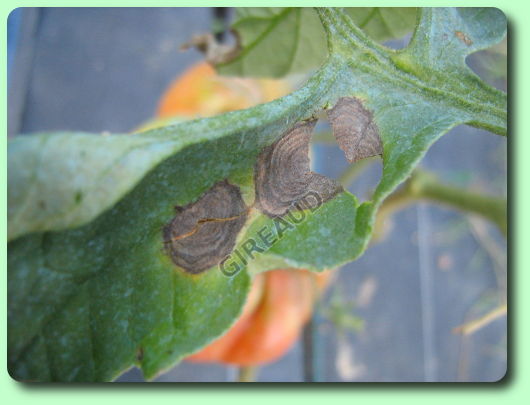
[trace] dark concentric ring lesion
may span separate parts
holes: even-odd
[[[300,201],[310,193],[317,193],[323,203],[342,191],[342,187],[334,180],[310,170],[309,145],[316,120],[312,119],[297,124],[272,145],[265,148],[259,156],[255,168],[255,179],[256,201],[257,207],[268,216],[273,217],[285,215],[290,209],[296,208],[296,203]]]
[[[233,250],[239,232],[246,222],[247,210],[238,187],[225,180],[217,183],[207,191],[195,202],[183,207],[176,207],[176,216],[163,228],[163,233],[165,249],[175,264],[189,273],[198,274],[216,265]]]
[[[234,248],[237,237],[247,219],[249,208],[245,205],[239,188],[225,180],[215,184],[195,202],[183,207],[176,207],[176,215],[164,228],[163,233],[165,249],[175,264],[191,274],[198,274],[220,263]],[[313,118],[298,123],[271,145],[264,148],[258,156],[254,169],[255,207],[271,218],[283,216],[293,209],[298,210],[309,208],[303,203],[308,196],[313,198],[318,206],[334,197],[344,190],[335,180],[314,172],[310,170],[309,145],[317,120]],[[359,99],[352,97],[343,97],[327,113],[337,142],[350,162],[382,153],[382,146],[378,130],[371,113],[363,105]]]

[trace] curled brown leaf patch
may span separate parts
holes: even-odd
[[[238,187],[230,184],[226,180],[217,183],[207,191],[195,202],[183,207],[176,207],[177,214],[163,229],[164,244],[169,255],[175,264],[179,266],[189,273],[197,274],[216,265],[233,250],[237,236],[246,221],[247,210]]]
[[[340,192],[342,188],[336,181],[325,176],[310,171],[309,144],[316,120],[311,120],[296,124],[294,128],[287,132],[276,142],[270,146],[263,149],[258,158],[255,169],[256,204],[261,211],[271,217],[283,215],[292,208],[298,208],[295,204],[310,194],[318,194],[320,203],[325,202]]]
[[[195,48],[204,54],[207,62],[211,64],[216,65],[230,62],[238,56],[241,51],[241,46],[238,31],[232,30],[231,31],[236,41],[233,45],[227,45],[219,43],[216,39],[215,36],[210,33],[202,34],[193,36],[191,40],[181,45],[181,50],[186,50],[190,48]]]
[[[346,157],[350,163],[369,157],[382,154],[382,145],[377,126],[373,120],[371,112],[365,108],[359,99],[352,97],[344,97],[339,99],[336,104],[327,114],[331,124],[333,132],[339,146],[344,152]]]

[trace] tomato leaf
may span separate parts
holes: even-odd
[[[417,8],[397,7],[365,7],[361,8],[347,8],[344,10],[351,18],[354,23],[372,38],[380,42],[392,39],[396,39],[401,37],[408,33],[413,31],[415,25],[417,12]]]
[[[236,31],[243,50],[232,61],[218,65],[219,72],[228,75],[255,77],[282,77],[288,74],[304,72],[316,68],[324,62],[328,52],[325,33],[317,14],[312,8],[240,8],[236,9],[236,19],[232,27]],[[416,16],[416,8],[386,8],[372,7],[370,8],[348,8],[344,9],[354,22],[374,39],[380,41],[400,37],[413,30]]]
[[[8,224],[11,241],[8,246],[8,363],[10,373],[17,379],[45,381],[107,381],[136,363],[149,379],[227,331],[240,312],[249,288],[250,274],[285,265],[321,270],[356,259],[364,250],[369,240],[378,206],[410,173],[432,143],[451,128],[464,123],[506,135],[506,95],[486,85],[465,66],[466,55],[500,41],[506,32],[506,20],[501,11],[490,9],[422,9],[418,25],[409,47],[401,51],[392,51],[371,40],[339,9],[317,9],[328,40],[329,59],[301,89],[279,100],[248,109],[132,135],[96,135],[63,133],[23,136],[9,142]],[[369,113],[383,145],[383,175],[371,200],[359,205],[355,197],[346,191],[339,193],[314,210],[298,211],[306,218],[283,232],[272,219],[254,207],[254,169],[259,153],[297,124],[334,105],[341,97],[355,97]],[[164,230],[177,214],[193,205],[215,185],[225,181],[238,188],[249,215],[235,242],[235,250],[255,256],[228,278],[217,266],[192,274],[175,265],[168,253]],[[257,253],[248,239],[258,242],[266,226],[279,241]],[[228,220],[221,218],[205,218],[204,223]]]

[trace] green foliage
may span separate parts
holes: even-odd
[[[218,67],[221,73],[229,75],[255,77],[281,77],[291,73],[303,72],[316,68],[324,62],[328,52],[325,31],[314,8],[238,8],[236,12],[236,20],[233,25],[241,42],[242,52],[234,59]],[[359,27],[363,29],[374,39],[380,41],[399,37],[413,30],[417,10],[413,8],[386,8],[372,7],[370,8],[346,8],[345,11]]]
[[[397,7],[368,7],[364,8],[346,8],[345,11],[351,18],[354,23],[371,37],[377,41],[381,42],[386,40],[399,38],[408,33],[412,32],[415,26],[417,12],[417,8]]]
[[[410,47],[398,52],[387,49],[367,37],[344,12],[333,9],[321,9],[301,20],[305,23],[318,14],[327,36],[329,58],[301,89],[281,99],[246,110],[188,122],[133,135],[43,134],[21,137],[9,142],[8,217],[8,266],[9,370],[15,378],[31,380],[82,381],[109,380],[136,363],[148,379],[222,334],[239,315],[249,287],[249,274],[284,265],[320,270],[337,266],[358,257],[368,244],[378,206],[406,178],[434,141],[455,125],[468,124],[506,135],[506,95],[486,85],[465,66],[466,55],[500,41],[506,33],[506,19],[498,9],[423,9]],[[172,263],[163,248],[162,228],[174,217],[174,205],[185,205],[196,200],[215,183],[226,178],[240,187],[247,205],[253,198],[252,176],[256,155],[299,121],[308,118],[345,96],[358,97],[372,113],[383,143],[383,175],[371,200],[359,205],[355,197],[345,191],[324,204],[267,251],[234,277],[226,277],[215,267],[198,275],[189,275]],[[289,17],[266,29],[272,39],[275,28],[287,32],[304,11],[263,11],[265,21],[272,15]],[[238,240],[238,245],[271,220],[254,211]],[[299,61],[288,66],[271,63],[271,75],[283,74]],[[251,51],[243,52],[238,63],[246,66],[245,55],[252,59]],[[266,73],[268,59],[264,59],[261,73]],[[305,39],[310,28],[300,28]],[[264,28],[256,23],[256,33]]]

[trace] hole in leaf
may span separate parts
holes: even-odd
[[[262,150],[257,160],[255,168],[255,179],[256,205],[263,212],[272,217],[284,215],[299,202],[309,194],[318,194],[320,203],[325,202],[343,190],[342,186],[335,180],[324,175],[311,171],[309,152],[309,145],[317,122],[314,118],[308,121],[300,122],[282,136],[278,141]],[[338,100],[334,107],[327,111],[328,116],[334,138],[348,161],[352,163],[374,156],[382,154],[382,145],[377,126],[370,111],[365,108],[361,100],[354,97],[343,97]],[[344,170],[355,170],[355,166]]]
[[[400,50],[406,48],[409,44],[412,37],[412,32],[409,32],[402,37],[385,41],[385,42],[382,44],[388,48],[395,50]]]
[[[479,51],[469,55],[466,58],[466,64],[470,69],[487,83],[496,88],[503,91],[507,91],[507,41],[506,38],[504,40],[488,49]]]
[[[325,119],[319,121],[314,134],[311,144],[311,169],[335,180],[351,192],[362,202],[370,199],[373,191],[379,182],[382,174],[382,160],[378,157],[371,157],[359,160],[354,163],[349,163],[345,156],[344,152],[340,149],[332,133],[330,123]]]

